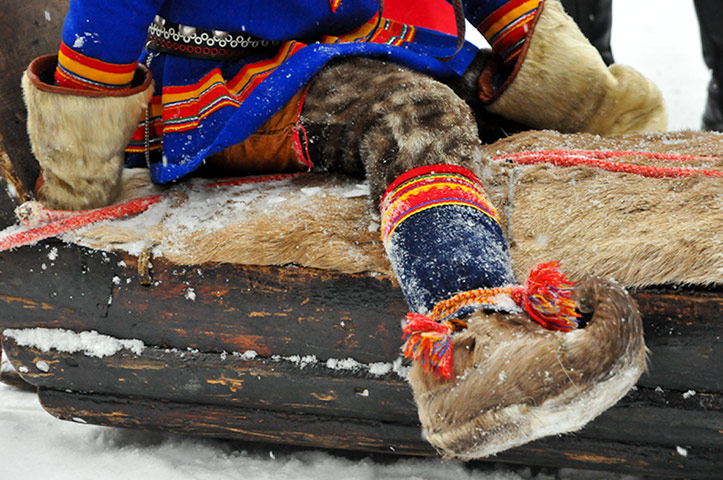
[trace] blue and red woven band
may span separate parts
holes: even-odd
[[[458,293],[474,289],[496,287],[514,283],[507,244],[496,212],[477,177],[467,169],[450,165],[436,165],[416,168],[397,178],[386,191],[381,205],[382,238],[393,269],[412,311],[425,314],[439,302]]]
[[[540,0],[490,0],[484,3],[484,19],[478,27],[480,31],[490,44],[495,52],[501,56],[505,64],[513,64],[518,57],[539,7]]]

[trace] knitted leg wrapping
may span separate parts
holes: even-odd
[[[381,207],[382,219],[382,235],[387,253],[398,280],[412,311],[427,314],[440,302],[462,292],[482,288],[491,288],[514,283],[507,244],[496,212],[477,177],[465,168],[448,165],[435,165],[416,168],[402,175],[392,183],[385,194]],[[450,313],[449,317],[457,316],[467,311],[464,307]]]

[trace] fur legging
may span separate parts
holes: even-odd
[[[477,124],[471,108],[462,97],[467,97],[472,103],[475,90],[474,68],[452,88],[428,76],[382,60],[365,58],[350,58],[329,65],[317,75],[309,88],[302,113],[301,121],[307,133],[310,156],[316,170],[342,173],[352,176],[368,178],[373,207],[377,206],[386,188],[396,177],[413,168],[432,164],[449,164],[461,166],[477,173],[481,159],[481,143]]]

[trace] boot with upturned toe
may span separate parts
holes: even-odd
[[[413,390],[425,438],[445,458],[467,460],[482,458],[546,436],[576,431],[613,405],[633,387],[645,369],[646,359],[642,322],[634,301],[620,285],[595,278],[588,278],[577,284],[577,300],[579,307],[589,318],[585,326],[569,332],[553,331],[545,328],[524,313],[510,314],[476,311],[467,318],[467,328],[452,335],[453,371],[451,378],[443,378],[425,370],[421,362],[415,361],[408,378]]]

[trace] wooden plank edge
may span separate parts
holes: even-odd
[[[404,379],[391,372],[381,376],[374,376],[361,369],[355,371],[331,369],[317,363],[257,358],[250,359],[197,352],[171,351],[149,348],[138,354],[124,350],[110,357],[98,358],[79,353],[74,354],[54,351],[44,352],[33,348],[19,347],[13,339],[6,337],[7,355],[29,383],[43,388],[92,392],[105,395],[117,395],[189,403],[245,408],[256,408],[333,417],[345,417],[416,425],[418,421],[411,390]],[[693,447],[723,448],[723,395],[700,392],[637,388],[575,435],[582,438],[620,442],[638,442],[656,444],[676,443]]]
[[[255,408],[267,408],[282,405],[290,411],[317,412],[333,415],[417,423],[417,417],[410,388],[404,379],[394,372],[393,364],[383,365],[389,371],[378,375],[370,372],[380,365],[349,364],[347,359],[337,363],[347,362],[343,368],[329,368],[329,363],[311,358],[264,358],[147,347],[139,353],[124,349],[112,355],[100,358],[81,352],[71,353],[20,346],[13,337],[3,335],[2,340],[8,358],[24,380],[36,386],[130,396],[137,396],[183,402],[204,403]],[[272,398],[267,392],[275,392]]]
[[[41,404],[49,413],[60,419],[99,425],[212,437],[330,449],[338,449],[422,456],[435,455],[434,451],[423,439],[417,426],[339,418],[217,406],[151,401],[144,399],[57,391],[41,388],[38,393]],[[696,448],[682,455],[676,446],[651,446],[587,440],[568,435],[543,439],[499,454],[484,460],[550,467],[580,468],[624,473],[691,478],[714,478],[723,468],[723,456],[719,449]]]

